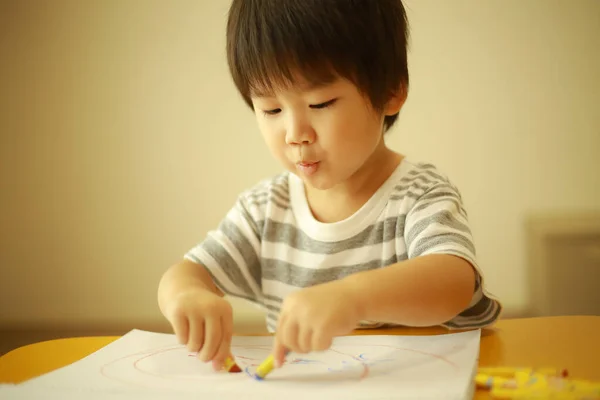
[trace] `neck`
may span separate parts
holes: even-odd
[[[306,187],[307,200],[315,218],[321,222],[336,222],[347,218],[360,209],[373,195],[389,177],[399,164],[403,157],[389,149],[383,143],[359,170],[343,183],[326,190],[317,190]]]

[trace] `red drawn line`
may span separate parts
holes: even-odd
[[[114,376],[108,373],[107,368],[112,365],[130,358],[143,355],[143,357],[136,359],[132,365],[135,370],[141,373],[169,380],[170,376],[159,373],[154,373],[140,368],[139,363],[148,358],[166,352],[180,349],[184,346],[173,346],[147,351],[142,351],[119,358],[101,366],[100,371],[101,375],[109,379],[115,380],[128,385],[147,386],[139,383],[138,384],[123,379],[118,376]],[[395,350],[406,351],[432,357],[449,365],[456,369],[461,368],[456,364],[444,357],[439,355],[417,350],[387,345],[367,345],[371,347],[385,347]],[[356,361],[362,369],[362,373],[357,380],[361,381],[368,377],[370,373],[369,365],[362,359],[356,356],[331,348],[329,350],[336,353],[350,358]],[[241,349],[250,350],[270,350],[270,346],[258,345],[243,345],[241,346],[233,346]],[[235,356],[238,358],[253,362],[261,361],[254,358],[242,356]],[[340,346],[356,346],[353,344],[344,344]],[[256,363],[247,363],[251,366],[256,366]],[[193,353],[187,356],[195,356]]]

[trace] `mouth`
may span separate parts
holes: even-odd
[[[310,176],[314,174],[318,171],[320,162],[318,161],[301,161],[296,163],[296,166],[297,170],[306,176]]]
[[[318,161],[300,161],[295,164],[302,167],[307,167],[318,164],[320,162]]]

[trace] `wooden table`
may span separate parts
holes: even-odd
[[[482,330],[480,353],[480,366],[521,366],[567,368],[572,377],[600,381],[600,316],[565,316],[500,320],[494,327]],[[119,338],[117,335],[109,337],[86,337],[70,338],[47,341],[21,347],[0,357],[0,383],[18,383],[77,361]],[[353,334],[414,335],[446,334],[451,332],[441,328],[398,328],[377,330],[359,330]],[[474,399],[488,399],[487,392],[478,391]]]

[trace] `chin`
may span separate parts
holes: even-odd
[[[306,186],[310,186],[312,189],[321,190],[327,190],[333,188],[337,184],[330,180],[321,178],[317,176],[318,177],[308,177],[300,176],[300,177]]]

